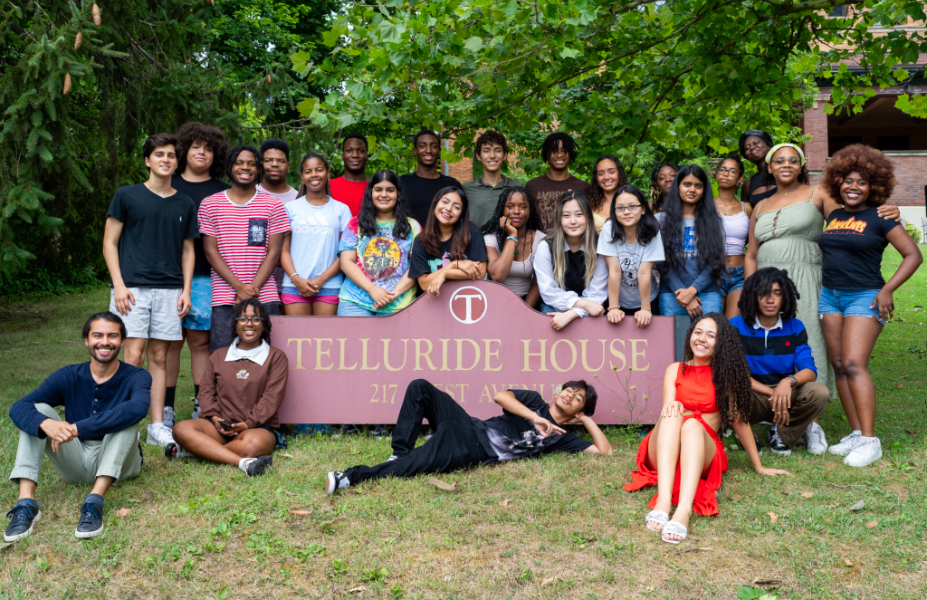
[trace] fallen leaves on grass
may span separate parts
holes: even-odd
[[[2,542],[4,543],[0,543],[0,551],[1,551],[6,548],[11,546],[15,544],[12,542]]]
[[[147,501],[151,501],[153,500],[155,496],[153,492],[149,491],[145,493],[144,493],[142,497],[143,499]]]
[[[900,375],[899,379],[904,379],[909,377],[910,376],[906,374],[901,376]]]
[[[675,554],[679,555],[680,554],[684,554],[692,552],[705,551],[712,551],[713,549],[709,547],[697,547],[695,548],[691,548],[683,550],[676,551]]]
[[[849,559],[844,559],[845,565],[848,567],[852,567],[854,563]]]
[[[779,588],[781,585],[781,580],[776,579],[755,577],[752,583],[753,585],[765,588]]]
[[[122,518],[127,516],[131,513],[131,509],[127,508],[121,508],[116,511],[116,516]]]
[[[293,458],[295,457],[291,454],[286,452],[277,452],[276,455],[280,457],[287,458]]]
[[[511,502],[512,502],[510,499],[506,498],[498,503],[501,507],[506,508],[508,508]]]
[[[904,387],[904,385],[899,383],[899,384],[896,385],[897,390],[898,389],[903,389]]]
[[[869,529],[876,528],[874,527],[878,526],[878,520],[874,520],[870,522],[865,524],[865,527]]]
[[[289,509],[288,514],[298,516],[309,516],[313,514],[313,511],[309,510],[290,510]]]
[[[287,490],[283,490],[286,495],[291,496],[298,496],[298,494],[291,492]]]
[[[348,590],[348,593],[360,593],[366,590],[366,587],[362,586],[357,586],[359,587],[352,588]]]
[[[866,505],[865,501],[861,500],[850,506],[849,510],[852,511],[857,511],[862,510],[865,506]]]
[[[813,492],[804,492],[800,494],[801,497],[806,498],[811,498],[814,496]]]
[[[428,477],[427,480],[430,484],[439,489],[446,491],[455,491],[458,484],[458,482],[450,483],[450,484],[440,480],[433,477]]]
[[[556,576],[554,577],[544,578],[541,582],[540,586],[543,587],[560,580],[560,578]]]
[[[766,513],[770,516],[771,524],[775,524],[776,523],[778,519],[778,515],[772,512],[770,512]]]

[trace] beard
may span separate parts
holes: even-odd
[[[90,351],[91,357],[96,361],[102,364],[107,364],[118,358],[119,352],[119,348],[113,347],[112,352],[109,357],[105,358],[100,357],[97,352],[97,348],[91,348]]]

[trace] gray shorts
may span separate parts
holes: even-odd
[[[135,300],[135,304],[126,316],[119,315],[125,324],[129,338],[154,339],[172,341],[183,340],[182,323],[178,313],[177,304],[182,292],[182,288],[167,289],[155,288],[140,288],[134,287],[129,289]],[[119,314],[115,306],[115,291],[111,289],[111,298],[109,310],[115,314]]]

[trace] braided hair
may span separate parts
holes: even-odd
[[[789,276],[787,270],[770,267],[766,267],[757,271],[746,280],[738,305],[745,323],[753,327],[757,322],[758,303],[760,298],[772,293],[773,285],[778,283],[782,294],[782,302],[780,313],[783,322],[795,317],[797,313],[797,307],[800,296],[796,286]]]
[[[528,203],[529,211],[529,215],[525,227],[526,231],[542,231],[539,214],[536,208],[535,201],[532,195],[526,188],[520,187],[507,188],[501,193],[492,217],[482,226],[481,231],[484,235],[494,235],[497,240],[497,248],[501,251],[505,244],[506,233],[504,228],[500,227],[499,223],[505,212],[505,206],[509,198],[516,193],[522,194]]]
[[[271,323],[269,318],[269,314],[264,304],[254,298],[250,298],[239,301],[233,308],[232,329],[232,339],[238,337],[237,328],[237,319],[246,313],[246,307],[252,306],[256,315],[260,316],[263,327],[261,335],[261,340],[270,344],[271,338]]]
[[[722,314],[712,311],[693,321],[686,332],[684,353],[683,372],[688,368],[686,364],[695,358],[691,346],[691,338],[694,330],[699,323],[707,319],[713,320],[717,327],[714,350],[711,358],[712,380],[715,390],[716,403],[722,418],[721,430],[727,428],[732,421],[749,422],[753,401],[749,368],[737,331]]]

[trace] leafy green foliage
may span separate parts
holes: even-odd
[[[912,64],[927,48],[922,30],[892,31],[877,37],[868,33],[868,26],[904,24],[908,18],[923,19],[924,4],[902,0],[874,0],[864,4],[859,0],[812,0],[800,3],[759,0],[634,0],[510,1],[466,0],[389,0],[378,4],[351,3],[322,38],[341,62],[326,61],[302,68],[316,84],[336,89],[316,108],[315,124],[334,132],[358,123],[385,128],[381,143],[397,145],[405,151],[384,158],[400,165],[408,154],[406,136],[424,126],[443,130],[457,138],[443,156],[450,160],[471,152],[471,141],[478,130],[494,127],[515,138],[523,161],[518,164],[530,174],[542,169],[536,151],[544,134],[554,128],[574,133],[580,140],[579,173],[586,174],[592,160],[605,151],[613,152],[642,175],[643,158],[684,158],[696,153],[717,155],[735,150],[740,132],[757,127],[772,131],[777,139],[801,137],[793,127],[813,97],[815,76],[833,78],[835,104],[857,111],[871,94],[870,85],[893,85],[909,76],[898,64]],[[866,71],[844,68],[832,75],[830,65],[851,58],[852,52],[837,44],[853,44],[864,50]],[[828,18],[826,12],[838,5],[849,5],[850,19]],[[913,110],[924,111],[922,98],[909,101]]]

